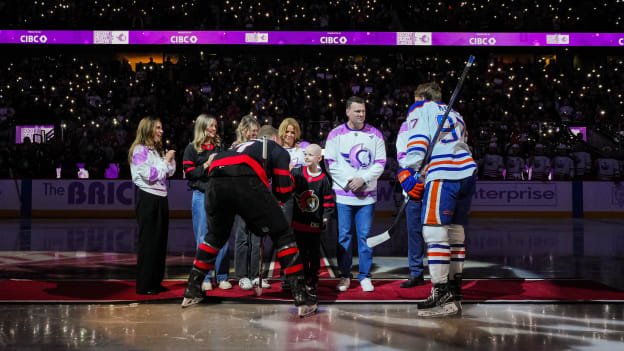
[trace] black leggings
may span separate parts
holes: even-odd
[[[313,285],[317,283],[319,278],[320,260],[320,242],[321,234],[320,232],[316,233],[311,232],[295,231],[296,240],[302,260],[305,280]]]

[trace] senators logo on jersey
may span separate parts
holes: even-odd
[[[358,144],[352,148],[348,154],[344,153],[341,153],[342,157],[346,160],[349,165],[356,169],[365,169],[371,166],[373,162],[372,152],[362,144]]]
[[[302,212],[315,212],[319,208],[320,202],[318,197],[313,190],[307,190],[298,195],[297,196],[297,202],[299,207]]]

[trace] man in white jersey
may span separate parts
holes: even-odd
[[[359,264],[359,272],[358,276],[362,290],[366,292],[375,291],[371,279],[370,269],[372,264],[372,249],[365,243],[371,226],[377,194],[377,180],[383,172],[386,164],[386,153],[384,140],[380,131],[365,122],[365,101],[361,98],[354,96],[346,100],[346,114],[348,118],[347,122],[333,129],[328,135],[325,146],[325,158],[327,165],[327,169],[333,180],[333,186],[336,196],[336,206],[338,218],[338,229],[339,233],[337,255],[341,278],[336,288],[339,291],[346,291],[350,285],[352,261],[352,248],[353,228],[356,233],[358,242]],[[355,222],[355,229],[351,226]]]
[[[507,156],[505,160],[505,168],[506,172],[505,179],[508,180],[527,180],[526,163],[524,158],[520,157],[520,146],[517,144],[513,144],[510,149],[510,155]]]
[[[400,288],[409,288],[424,285],[424,255],[426,251],[424,245],[424,240],[422,236],[422,222],[421,218],[422,206],[422,194],[413,197],[404,192],[408,200],[405,210],[408,234],[408,260],[410,275],[408,280],[400,284]],[[418,143],[410,143],[408,121],[409,117],[417,108],[421,107],[421,101],[425,100],[434,101],[441,101],[441,95],[436,83],[425,83],[419,85],[414,92],[415,103],[408,109],[408,119],[402,123],[398,134],[396,143],[397,153],[397,159],[401,168],[397,175],[400,181],[406,177],[411,175],[411,171],[405,163],[408,150],[415,147],[421,147],[422,145]],[[416,123],[417,119],[413,115],[412,123]],[[432,90],[429,86],[434,85]]]
[[[459,113],[451,110],[446,119],[442,121],[447,106],[439,102],[424,100],[416,103],[408,118],[409,135],[408,148],[405,163],[412,176],[400,178],[404,190],[413,197],[417,197],[420,180],[415,172],[420,168],[429,147],[434,147],[431,158],[422,171],[425,181],[425,187],[422,205],[423,236],[428,248],[428,257],[429,269],[433,286],[430,297],[425,301],[418,304],[418,315],[424,317],[444,316],[461,313],[461,284],[465,252],[464,244],[465,238],[464,227],[467,223],[472,199],[475,191],[475,175],[477,166],[466,143],[467,137],[465,122]],[[430,84],[431,96],[439,95],[441,90],[437,84]],[[433,139],[439,123],[443,125],[438,140]]]
[[[602,149],[603,158],[602,156],[595,161],[596,165],[596,179],[599,181],[615,181],[619,180],[620,176],[620,168],[619,163],[616,159],[612,157],[613,152],[611,147],[607,146]]]
[[[505,166],[503,158],[498,151],[498,146],[495,142],[491,142],[488,146],[488,151],[485,156],[480,162],[480,169],[482,173],[479,179],[482,180],[503,180],[503,170]]]
[[[544,155],[544,146],[541,144],[536,144],[534,150],[534,156],[530,158],[529,163],[530,180],[535,181],[548,181],[550,176],[551,170],[551,159],[547,156]]]
[[[553,180],[558,181],[568,181],[573,179],[574,175],[574,161],[568,155],[568,148],[566,144],[561,144],[557,146],[557,155],[552,159],[553,171]]]
[[[585,151],[585,145],[584,141],[580,140],[577,144],[575,148],[575,152],[570,155],[573,159],[575,164],[574,177],[575,180],[587,180],[591,179],[592,162],[591,155]]]

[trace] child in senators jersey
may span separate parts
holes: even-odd
[[[320,263],[320,236],[333,212],[335,207],[335,202],[330,180],[322,171],[319,165],[322,158],[320,145],[310,144],[305,149],[304,154],[305,166],[293,168],[291,172],[295,183],[293,214],[291,225],[295,233],[297,243],[303,264],[306,284],[311,294],[316,295]]]

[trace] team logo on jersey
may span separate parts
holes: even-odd
[[[319,208],[320,202],[318,197],[313,190],[308,190],[303,192],[297,196],[297,203],[301,211],[306,212],[315,212]]]
[[[624,207],[624,186],[620,185],[618,185],[613,187],[613,199],[612,203],[617,206],[620,207]]]
[[[353,168],[358,169],[363,168],[365,169],[372,165],[372,153],[369,149],[365,148],[363,144],[358,144],[350,150],[349,154],[341,153],[343,157]]]

